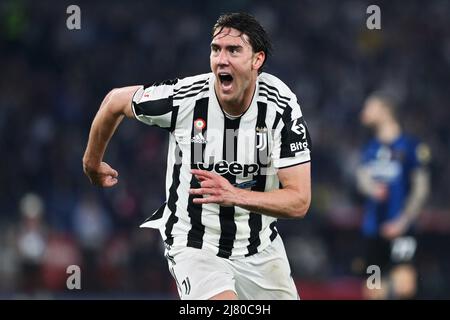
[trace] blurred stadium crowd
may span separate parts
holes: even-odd
[[[367,30],[366,23],[368,1],[225,1],[132,1],[114,2],[20,1],[7,0],[0,3],[0,188],[0,297],[115,297],[176,298],[176,290],[163,257],[160,236],[153,230],[137,228],[139,224],[164,201],[167,133],[126,119],[111,143],[106,159],[120,174],[119,186],[103,191],[90,185],[82,170],[81,162],[91,122],[104,95],[114,87],[144,83],[208,72],[210,31],[219,14],[228,11],[246,11],[255,15],[267,29],[276,48],[266,70],[282,78],[297,94],[313,138],[313,205],[303,221],[280,221],[279,229],[284,238],[291,264],[303,298],[360,298],[359,289],[364,273],[360,263],[359,228],[363,201],[356,191],[354,172],[362,145],[368,136],[359,123],[359,112],[367,94],[377,88],[390,88],[402,97],[402,120],[407,129],[428,143],[432,151],[432,195],[419,222],[419,235],[422,245],[418,258],[422,298],[450,298],[450,206],[448,194],[450,187],[450,2],[445,0],[423,1],[377,1],[382,13],[382,30]],[[82,291],[72,293],[66,289],[66,266],[76,264],[81,267]],[[66,29],[66,7],[75,3],[81,7],[81,30]]]

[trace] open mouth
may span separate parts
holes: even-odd
[[[233,79],[232,75],[228,73],[219,73],[218,76],[219,80],[221,85],[224,90],[228,90],[231,89],[232,85]]]

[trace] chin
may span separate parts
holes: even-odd
[[[219,95],[219,97],[223,102],[228,103],[232,102],[236,99],[235,98],[231,93],[225,93],[221,92]]]

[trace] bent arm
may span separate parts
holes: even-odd
[[[200,182],[200,188],[189,189],[190,194],[205,196],[192,199],[194,203],[200,204],[215,203],[224,206],[238,206],[251,211],[279,218],[300,218],[304,217],[310,205],[311,199],[311,190],[310,163],[303,164],[278,170],[278,177],[284,189],[275,190],[268,192],[263,192],[244,190],[231,185],[229,181],[216,173],[211,172],[204,170],[193,169],[192,172]]]
[[[373,192],[374,186],[373,182],[368,171],[364,166],[360,166],[357,170],[356,172],[357,186],[358,189],[363,195],[368,196],[372,196]]]
[[[358,190],[364,195],[369,197],[376,198],[376,194],[377,184],[372,178],[367,167],[363,166],[359,166],[356,172],[357,186]]]
[[[282,189],[275,190],[268,192],[259,192],[243,190],[236,204],[236,205],[248,210],[271,216],[278,218],[303,218],[306,214],[309,208],[311,200],[311,187],[310,162],[303,164],[278,170],[278,177],[283,187]]]
[[[105,186],[112,186],[107,181],[112,182],[108,177],[116,178],[117,172],[102,162],[103,157],[107,146],[111,138],[124,116],[133,117],[133,113],[130,106],[133,95],[141,86],[132,86],[112,90],[108,93],[102,102],[100,107],[94,119],[90,130],[88,142],[83,158],[83,170],[90,179],[93,184]]]
[[[382,201],[386,199],[388,195],[388,188],[386,184],[379,182],[375,181],[372,177],[370,173],[368,168],[362,165],[356,171],[357,188],[363,195],[371,198],[378,201]]]

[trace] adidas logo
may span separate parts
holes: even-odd
[[[200,132],[196,134],[191,140],[192,143],[205,144],[207,143],[207,140],[206,140],[201,132]]]

